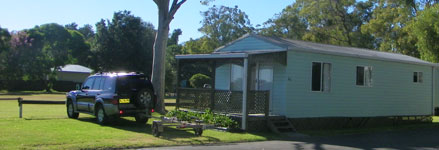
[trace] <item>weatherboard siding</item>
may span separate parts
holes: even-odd
[[[286,115],[291,118],[320,117],[361,117],[384,116],[423,115],[431,115],[432,100],[431,79],[432,68],[427,66],[407,64],[375,60],[311,53],[292,51],[288,51],[286,72],[288,80],[286,83],[286,99],[285,103]],[[331,63],[332,67],[331,76],[331,92],[317,92],[311,91],[311,68],[312,62],[326,62]],[[372,76],[373,82],[371,87],[356,86],[356,66],[373,66]],[[413,71],[423,72],[423,83],[413,83]]]
[[[218,51],[221,52],[231,52],[244,51],[263,50],[284,50],[285,48],[269,43],[271,42],[266,42],[255,37],[251,37],[252,36],[239,40],[234,43],[230,45],[227,45],[223,48]]]
[[[270,107],[271,109],[272,114],[279,115],[285,115],[285,101],[286,87],[287,79],[286,70],[286,66],[278,63],[274,63],[273,66],[273,86],[271,94],[272,94],[271,99],[271,104],[274,106]]]
[[[434,88],[435,92],[435,98],[433,104],[434,107],[439,107],[439,68],[435,68],[434,71],[435,69],[435,74],[434,72],[435,78],[435,90]]]

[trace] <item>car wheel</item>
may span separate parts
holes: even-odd
[[[98,105],[95,111],[95,113],[96,119],[98,124],[103,125],[107,124],[108,120],[108,118],[106,114],[105,115],[105,111],[102,106],[103,105]]]
[[[141,124],[145,124],[148,120],[149,118],[143,113],[139,113],[135,115],[135,119],[137,123]]]
[[[67,114],[69,118],[77,119],[79,115],[79,113],[75,113],[74,111],[73,104],[71,101],[68,101],[67,104]]]
[[[152,106],[153,96],[153,94],[151,90],[149,89],[141,89],[138,94],[137,99],[138,105],[142,108],[148,108]]]

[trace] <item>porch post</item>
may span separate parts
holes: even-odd
[[[181,60],[177,59],[177,69],[176,73],[177,77],[176,78],[177,82],[176,87],[176,109],[179,109],[180,97],[179,89],[180,87],[180,72],[181,74],[180,65],[180,61]]]
[[[215,81],[216,75],[215,77],[216,73],[216,60],[212,60],[211,65],[212,71],[211,80],[212,78],[211,82],[212,80],[211,85],[211,99],[210,99],[211,101],[210,108],[213,112],[214,108],[215,102]]]
[[[248,57],[244,58],[244,66],[243,70],[244,70],[243,74],[242,87],[243,94],[242,103],[242,114],[241,129],[246,130],[247,128],[247,116],[248,118],[247,109],[247,94],[248,90],[247,89],[248,69]]]

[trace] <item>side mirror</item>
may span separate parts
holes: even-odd
[[[89,86],[85,86],[81,88],[81,91],[87,90],[91,88]]]

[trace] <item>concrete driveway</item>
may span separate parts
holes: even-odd
[[[301,137],[293,138],[287,141],[268,141],[258,142],[238,143],[234,143],[214,145],[186,146],[152,148],[147,148],[147,149],[170,150],[215,150],[219,149],[230,150],[302,150],[358,150],[362,149],[367,150],[394,149],[402,149],[404,150],[417,149],[439,150],[439,129],[423,129],[407,131],[384,132],[367,134],[350,135],[323,137]]]

